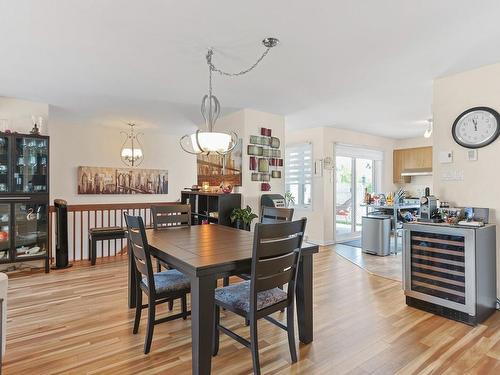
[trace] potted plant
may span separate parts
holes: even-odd
[[[290,206],[295,204],[295,198],[291,192],[289,191],[287,191],[284,196],[285,200],[285,203],[286,207],[290,207]]]
[[[252,213],[251,207],[247,205],[246,208],[234,208],[230,216],[230,220],[235,228],[250,231],[250,227],[253,220],[258,217],[255,213]]]

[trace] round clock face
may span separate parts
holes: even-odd
[[[483,147],[493,142],[500,134],[500,115],[493,109],[486,107],[476,107],[463,112],[455,121],[453,125],[452,132],[455,141],[462,146],[469,148],[478,148]]]

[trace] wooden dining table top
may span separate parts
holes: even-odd
[[[184,272],[193,276],[199,276],[203,274],[225,272],[239,268],[249,267],[252,256],[254,233],[221,225],[212,224],[208,225],[200,225],[162,230],[149,229],[146,232],[151,254],[179,268]],[[302,248],[302,254],[315,253],[319,250],[318,246],[304,242]]]

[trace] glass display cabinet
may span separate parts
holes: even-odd
[[[11,133],[13,134],[0,133],[0,263],[8,263],[23,262],[35,260],[44,260],[45,272],[49,272],[49,253],[48,249],[49,229],[48,211],[49,207],[49,138],[45,136]]]

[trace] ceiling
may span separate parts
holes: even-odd
[[[208,47],[215,47],[214,63],[226,70],[239,70],[251,65],[263,51],[260,41],[267,36],[277,36],[281,42],[255,70],[243,77],[233,78],[215,76],[214,89],[226,113],[241,108],[250,108],[285,115],[287,126],[297,128],[332,126],[399,138],[421,135],[431,114],[432,81],[437,77],[500,61],[500,50],[497,46],[500,35],[500,3],[496,0],[475,2],[468,0],[426,0],[414,1],[388,0],[367,1],[357,0],[299,1],[283,0],[242,2],[233,0],[201,1],[133,0],[0,0],[0,95],[43,101],[55,106],[57,113],[85,115],[89,121],[136,120],[177,132],[201,122],[199,103],[207,88],[207,69],[204,56]]]

